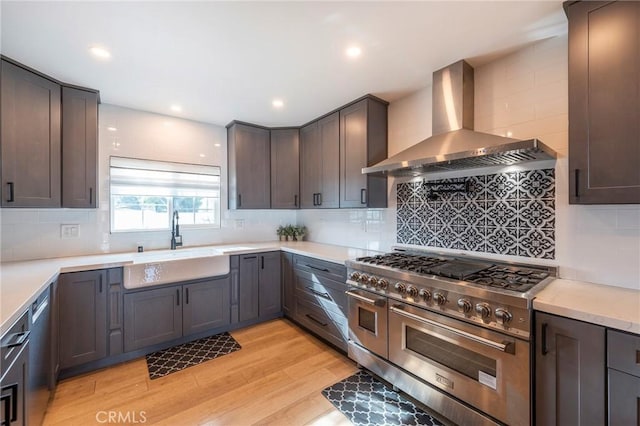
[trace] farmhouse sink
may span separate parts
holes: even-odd
[[[132,289],[184,281],[202,278],[225,275],[229,273],[230,267],[229,256],[213,248],[195,248],[189,249],[156,251],[134,254],[132,263],[124,266],[124,277],[123,284],[126,289]]]

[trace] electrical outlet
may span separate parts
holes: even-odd
[[[61,239],[70,239],[79,238],[79,234],[80,226],[79,224],[62,224],[60,230],[61,235]]]

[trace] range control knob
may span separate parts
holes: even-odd
[[[356,272],[352,272],[350,275],[350,279],[353,281],[359,281],[360,275],[360,273]]]
[[[365,285],[367,284],[369,280],[369,276],[365,274],[360,274],[359,281],[359,283]]]
[[[460,311],[466,314],[470,312],[472,312],[471,311],[473,307],[471,302],[467,299],[462,298],[457,301],[457,304]]]
[[[418,296],[418,290],[417,288],[413,286],[409,286],[407,289],[407,292],[410,297],[415,298]]]
[[[435,302],[438,306],[440,306],[444,305],[447,301],[446,296],[441,293],[437,292],[436,291],[433,295],[433,298]]]
[[[427,302],[431,299],[431,295],[432,296],[430,291],[426,289],[421,289],[419,292],[419,296],[426,302]]]
[[[486,319],[490,317],[492,312],[490,306],[486,303],[477,303],[475,307],[475,311],[480,315],[482,319]]]
[[[503,308],[497,308],[495,311],[495,315],[500,321],[501,319],[502,324],[505,325],[507,324],[512,320],[513,316],[510,312]]]
[[[376,288],[377,288],[378,284],[378,278],[374,276],[371,276],[368,281],[368,284],[373,287]]]
[[[385,290],[388,288],[389,282],[385,279],[383,278],[378,281],[378,285],[380,289]]]
[[[401,282],[397,282],[394,287],[398,292],[404,295],[406,292],[406,288],[405,284]]]

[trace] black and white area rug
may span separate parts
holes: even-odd
[[[147,365],[150,379],[156,379],[172,373],[230,353],[241,349],[240,344],[227,332],[204,338],[150,354],[146,356]]]
[[[356,426],[373,425],[414,425],[445,426],[441,422],[428,414],[385,384],[363,371],[359,371],[358,373],[339,382],[323,390],[322,394]]]

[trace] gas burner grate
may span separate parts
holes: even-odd
[[[520,269],[513,267],[493,266],[470,276],[465,278],[467,281],[486,286],[521,292],[525,292],[549,276],[547,272],[530,269]]]
[[[390,253],[388,254],[378,255],[358,258],[357,261],[368,264],[390,267],[391,268],[426,274],[432,273],[432,268],[443,263],[447,262],[447,260],[434,257],[404,253]]]

